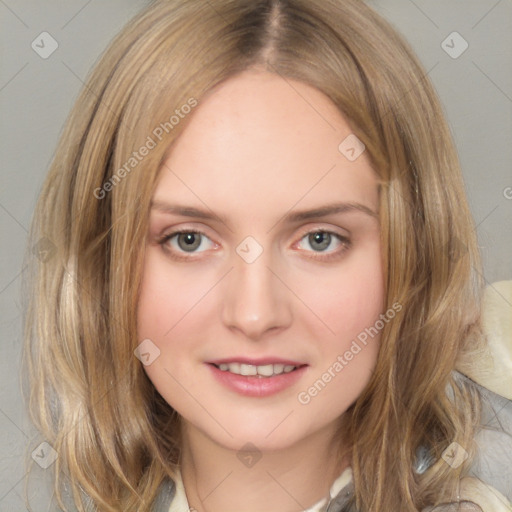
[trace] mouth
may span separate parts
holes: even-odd
[[[304,377],[309,365],[294,361],[271,357],[260,359],[237,358],[210,361],[206,363],[211,370],[213,377],[222,385],[231,391],[243,396],[262,398],[278,394],[294,386]]]
[[[307,365],[298,363],[296,364],[272,363],[262,364],[258,365],[239,362],[226,362],[218,364],[214,363],[209,363],[221,371],[246,377],[269,378],[293,372]]]

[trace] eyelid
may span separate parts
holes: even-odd
[[[308,258],[319,261],[326,261],[340,259],[346,251],[351,247],[352,243],[348,234],[346,235],[340,233],[332,228],[327,228],[324,226],[314,226],[305,229],[299,237],[297,242],[294,243],[293,247],[294,247],[301,243],[306,236],[316,233],[327,233],[337,238],[341,246],[336,249],[324,252],[325,251],[304,251],[307,253],[311,253],[315,255]]]
[[[204,230],[196,228],[186,228],[178,228],[165,232],[161,235],[157,237],[157,243],[162,246],[178,235],[183,234],[196,234],[201,235],[201,237],[207,238],[216,248],[220,245],[204,232]],[[189,259],[190,257],[194,258],[194,254],[201,254],[196,252],[188,253],[184,251],[178,253],[184,255],[189,254],[189,256],[183,257]],[[176,252],[169,249],[165,249],[169,252]]]
[[[324,224],[318,223],[313,225],[309,225],[302,230],[301,231],[302,234],[300,236],[301,238],[308,234],[318,232],[324,232],[337,235],[341,238],[349,239],[351,235],[349,231],[345,229],[337,227],[337,228],[331,226],[327,226]],[[344,230],[344,233],[340,232]]]
[[[186,225],[180,224],[173,226],[167,226],[166,228],[159,230],[160,234],[156,235],[156,240],[160,242],[165,239],[168,239],[175,235],[182,233],[196,233],[200,234],[209,239],[218,246],[218,243],[214,241],[214,237],[209,234],[211,231],[209,227],[202,224],[198,227],[193,225],[185,224]]]
[[[326,252],[306,251],[305,252],[316,254],[312,259],[321,260],[326,260],[338,257],[351,245],[350,235],[339,233],[336,229],[319,225],[315,225],[302,229],[297,240],[292,247],[294,247],[298,244],[308,235],[315,233],[325,233],[336,236],[343,248]],[[220,245],[212,239],[203,228],[188,227],[186,226],[165,231],[162,235],[157,237],[157,241],[167,253],[171,253],[173,258],[180,260],[190,260],[197,259],[196,254],[200,254],[208,251],[194,252],[188,253],[185,251],[179,251],[176,255],[176,250],[172,250],[168,248],[164,247],[167,242],[179,234],[188,233],[197,234],[210,240],[217,248]]]

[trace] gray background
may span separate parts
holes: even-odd
[[[146,0],[74,0],[70,1],[0,0],[0,26],[1,48],[0,90],[1,114],[0,140],[1,156],[0,221],[1,232],[0,301],[1,356],[0,361],[0,511],[26,511],[22,500],[25,450],[35,433],[25,414],[19,387],[19,362],[21,339],[20,283],[22,255],[25,249],[27,230],[37,195],[46,173],[65,119],[88,71],[114,34],[140,9],[146,5]],[[439,92],[461,157],[467,189],[485,264],[485,278],[488,283],[512,278],[512,130],[512,0],[369,0],[369,4],[376,8],[406,37],[418,54]],[[46,59],[41,58],[30,45],[44,31],[48,31],[58,43],[58,49]],[[469,48],[457,58],[453,58],[440,45],[455,30],[468,42]],[[39,485],[33,492],[32,508],[38,512],[53,509],[43,485]],[[36,475],[42,481],[48,478],[49,471],[37,468]],[[461,40],[454,40],[452,52],[460,48]]]

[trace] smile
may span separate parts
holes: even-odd
[[[276,364],[256,365],[234,362],[232,363],[222,363],[215,366],[221,370],[235,374],[245,376],[257,376],[261,378],[266,378],[271,377],[285,373],[289,373],[295,370],[298,366],[281,364]]]
[[[294,361],[271,358],[256,361],[250,360],[240,361],[237,357],[225,360],[210,361],[207,365],[216,381],[231,391],[243,396],[264,398],[277,394],[297,384],[308,369],[309,365]]]

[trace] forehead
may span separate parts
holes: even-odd
[[[283,211],[300,202],[301,207],[316,206],[320,203],[340,201],[361,202],[371,208],[375,208],[376,192],[376,176],[364,152],[354,161],[349,160],[338,147],[351,133],[350,126],[329,98],[307,84],[261,71],[247,71],[228,80],[209,92],[192,114],[187,126],[173,146],[164,163],[154,199],[163,201],[176,198],[187,199],[197,205],[217,207],[226,205],[240,212],[259,211],[263,203],[267,210]]]

